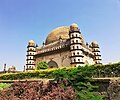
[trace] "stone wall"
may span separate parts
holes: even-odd
[[[91,83],[96,86],[99,86],[99,88],[96,88],[98,89],[94,92],[99,92],[97,93],[103,96],[103,100],[120,100],[120,78],[118,77],[114,77],[112,78],[94,78],[94,81],[92,82]]]
[[[108,98],[110,100],[120,100],[120,78],[118,79],[111,80],[109,86],[107,90]]]
[[[42,61],[46,61],[47,63],[51,61],[55,61],[58,65],[60,67],[64,66],[65,67],[69,67],[71,62],[70,57],[71,53],[70,55],[70,51],[65,51],[63,52],[57,53],[45,55],[45,56],[38,57],[36,58],[36,62],[34,63],[38,64],[37,63]]]

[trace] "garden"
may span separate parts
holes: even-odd
[[[95,91],[98,87],[99,86],[94,86],[90,83],[93,81],[93,78],[106,77],[120,77],[120,63],[116,63],[114,64],[101,65],[89,66],[70,67],[68,68],[64,67],[60,68],[54,68],[50,69],[46,67],[45,67],[42,69],[40,68],[36,70],[27,72],[15,73],[1,74],[0,76],[0,80],[26,80],[25,82],[17,81],[11,84],[5,83],[0,83],[0,100],[103,100],[104,98],[96,92]],[[26,81],[29,79],[50,79],[45,85],[42,80],[33,82]]]

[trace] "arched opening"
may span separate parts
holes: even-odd
[[[78,43],[78,40],[76,40],[76,43]]]
[[[54,61],[49,61],[48,64],[49,67],[52,68],[58,68],[58,64]]]

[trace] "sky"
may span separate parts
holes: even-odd
[[[78,24],[79,28],[81,31],[84,38],[85,42],[91,43],[94,39],[95,40],[99,43],[102,57],[102,61],[105,65],[105,63],[110,63],[119,62],[120,60],[120,0],[0,0],[0,70],[3,70],[3,64],[7,64],[7,67],[12,65],[16,66],[17,70],[23,70],[24,66],[26,63],[26,53],[28,41],[32,39],[33,40],[40,46],[41,46],[43,42],[46,38],[49,32],[58,27],[63,26],[69,26],[73,23],[74,23]]]

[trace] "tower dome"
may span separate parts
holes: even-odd
[[[30,40],[29,43],[30,46],[34,46],[34,44],[35,44],[33,40]]]
[[[14,66],[9,66],[8,71],[15,71],[16,69],[16,67]]]
[[[71,26],[71,27],[76,28],[78,28],[78,25],[75,23],[74,22]]]
[[[92,46],[98,46],[98,45],[97,41],[93,41],[92,44]]]
[[[34,43],[34,41],[32,40],[30,40],[29,43]]]
[[[93,41],[92,44],[98,44],[97,41]]]

